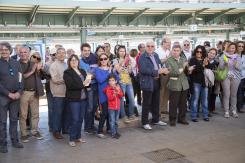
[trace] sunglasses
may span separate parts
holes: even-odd
[[[184,44],[184,46],[189,46],[191,44]]]
[[[37,59],[39,62],[41,59],[41,58],[34,55],[33,54],[32,58]]]
[[[196,53],[198,53],[202,54],[202,51],[196,51]]]
[[[103,60],[105,61],[109,59],[107,58],[100,58],[100,61],[104,61]]]

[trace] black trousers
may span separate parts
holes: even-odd
[[[187,108],[187,96],[188,90],[183,90],[185,91],[169,91],[169,121],[172,122],[176,122],[177,116],[177,108],[178,110],[178,121],[185,121],[185,116]]]
[[[141,91],[140,86],[139,80],[138,80],[137,76],[131,76],[133,88],[134,90],[134,96],[138,95],[137,96],[137,104],[140,105],[141,105],[142,99]]]
[[[150,111],[152,114],[152,123],[157,123],[159,120],[159,108],[160,84],[160,80],[158,79],[159,80],[154,80],[154,87],[153,92],[151,91],[143,91],[143,97],[142,114],[142,124],[144,125],[149,124],[149,122],[148,115]]]
[[[213,87],[209,87],[208,90],[208,108],[210,112],[216,111],[215,110],[215,106],[216,96],[218,96],[214,93],[215,87],[214,85]]]

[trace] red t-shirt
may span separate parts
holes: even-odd
[[[119,90],[115,90],[117,89],[108,85],[104,90],[104,92],[107,96],[108,100],[108,108],[112,110],[120,110],[120,100],[123,96],[123,90],[122,92],[121,87]]]

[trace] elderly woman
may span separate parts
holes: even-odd
[[[183,70],[185,70],[188,63],[186,59],[182,57],[180,57],[181,52],[181,48],[180,45],[174,45],[172,49],[172,55],[169,59],[168,57],[166,64],[170,71],[169,75],[170,79],[168,84],[169,94],[169,116],[170,126],[174,126],[176,125],[177,113],[177,109],[179,109],[178,114],[178,123],[186,125],[190,124],[187,122],[185,117],[187,108],[187,95],[189,87],[189,86],[186,74],[183,72],[187,72]]]

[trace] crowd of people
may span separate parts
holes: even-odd
[[[211,46],[209,41],[205,41],[203,45],[196,46],[192,52],[190,40],[184,40],[183,43],[174,42],[172,47],[170,38],[163,38],[158,50],[153,42],[142,43],[138,45],[138,49],[131,49],[128,53],[126,47],[122,45],[116,45],[112,54],[110,43],[105,43],[97,47],[93,54],[89,43],[83,43],[80,48],[81,54],[77,55],[73,49],[66,49],[61,45],[56,45],[54,49],[47,51],[46,58],[42,58],[38,52],[32,52],[31,46],[23,45],[16,45],[13,52],[12,45],[5,41],[0,43],[0,146],[0,153],[7,153],[7,115],[9,115],[9,132],[13,148],[23,148],[23,143],[29,142],[30,135],[40,140],[44,138],[39,130],[39,98],[45,94],[48,102],[48,122],[49,130],[55,139],[63,139],[63,134],[69,134],[69,145],[73,147],[78,143],[86,143],[81,133],[83,122],[84,134],[95,134],[100,138],[106,138],[105,132],[110,134],[112,138],[119,139],[121,135],[118,130],[118,122],[120,117],[124,123],[130,123],[139,119],[139,106],[142,106],[141,122],[144,130],[152,130],[152,125],[166,126],[168,124],[173,127],[177,124],[189,125],[185,112],[190,112],[192,122],[198,122],[202,112],[202,119],[208,122],[211,117],[217,114],[215,105],[216,97],[220,97],[225,118],[233,117],[238,118],[238,113],[243,113],[245,72],[245,58],[244,41],[232,42],[228,40],[218,42],[216,48]],[[169,114],[169,123],[161,121],[161,114]],[[20,128],[21,142],[18,136],[18,120]],[[98,126],[94,125],[97,117],[99,121]],[[216,75],[223,73],[222,79]],[[45,90],[42,82],[45,78]]]

